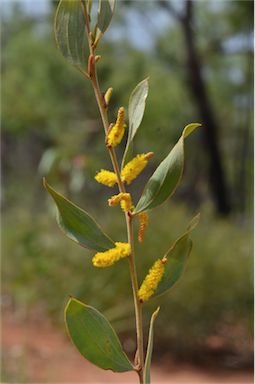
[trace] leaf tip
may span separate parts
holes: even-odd
[[[200,212],[195,216],[193,217],[187,228],[187,231],[190,232],[195,229],[195,228],[198,224],[200,220]]]
[[[70,305],[72,300],[73,300],[73,298],[70,294],[67,301],[67,302],[64,308],[64,315],[65,321],[67,316],[67,311]]]
[[[42,178],[43,187],[47,189],[48,185],[47,181],[45,177]]]
[[[75,298],[71,295],[69,293],[68,298],[66,305],[66,309],[68,307],[71,302],[75,300]]]
[[[160,310],[160,306],[159,305],[155,311],[152,316],[153,316],[154,319],[156,319],[156,317],[157,317]]]
[[[185,138],[189,136],[193,131],[199,127],[203,126],[202,125],[201,123],[193,123],[186,125],[184,129],[182,134],[183,138]]]
[[[150,76],[147,76],[143,81],[147,83],[148,84],[149,84]]]
[[[46,177],[43,177],[42,181],[43,183],[44,188],[48,191],[49,195],[50,193],[54,199],[52,187],[49,185],[46,179]]]

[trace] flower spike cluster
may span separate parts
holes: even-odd
[[[153,152],[149,152],[145,154],[139,154],[135,157],[129,162],[124,167],[121,172],[121,178],[122,182],[129,184],[141,173],[147,164],[149,159],[155,154]],[[107,186],[112,187],[118,182],[117,176],[114,172],[102,169],[95,176],[96,181]],[[111,133],[115,126],[114,126],[110,132],[107,139],[107,143],[109,143],[109,137]]]
[[[114,147],[118,145],[121,141],[123,137],[125,129],[126,126],[124,122],[125,118],[125,112],[124,107],[120,107],[122,108],[119,108],[118,113],[117,120],[114,126],[113,126],[108,134],[107,139],[107,145],[110,146]]]
[[[128,183],[126,184],[130,184],[143,170],[146,166],[148,162],[148,160],[154,155],[153,151],[145,154],[139,154],[129,162],[126,164],[121,173],[121,177],[122,181]]]
[[[148,214],[145,212],[143,212],[138,214],[139,220],[139,224],[138,239],[139,242],[142,243],[144,239],[144,236],[145,230],[148,225]]]
[[[149,272],[145,278],[139,290],[138,295],[140,302],[142,303],[149,300],[149,299],[154,293],[157,288],[158,285],[162,278],[165,271],[165,264],[167,260],[164,257],[161,261],[161,259],[158,259],[153,265],[149,271]]]
[[[130,193],[120,193],[117,195],[115,195],[111,197],[108,201],[109,206],[115,206],[120,203],[121,207],[124,212],[129,212],[133,207],[132,201]]]
[[[109,187],[113,187],[117,182],[117,175],[113,172],[107,170],[101,169],[97,174],[95,177],[95,179],[96,181]]]
[[[93,257],[92,262],[95,267],[102,267],[102,268],[110,266],[121,259],[126,257],[130,255],[131,251],[131,248],[129,243],[115,242],[115,247],[108,250],[104,252],[99,252]]]

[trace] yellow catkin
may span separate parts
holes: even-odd
[[[117,183],[117,175],[113,172],[107,170],[101,169],[97,174],[95,177],[96,181],[107,186],[112,187]]]
[[[129,256],[131,252],[131,248],[129,243],[116,242],[115,244],[115,248],[110,249],[104,252],[99,252],[93,257],[92,262],[95,267],[102,267],[102,268],[110,266],[122,258]]]
[[[126,164],[121,173],[121,177],[122,181],[128,183],[126,184],[130,184],[143,170],[147,164],[148,163],[148,159],[152,157],[154,152],[150,152],[145,154],[140,154],[138,155],[129,162]]]
[[[113,88],[108,88],[106,92],[105,91],[104,99],[107,106],[108,106],[113,92]]]
[[[125,111],[123,107],[121,107],[120,109],[119,107],[118,113],[117,120],[114,126],[113,126],[108,134],[107,139],[107,145],[110,146],[114,147],[118,145],[121,141],[123,137],[125,129],[124,118],[125,120]]]
[[[139,224],[138,239],[139,242],[142,243],[144,239],[144,236],[145,230],[148,225],[148,214],[144,212],[138,214],[139,220]]]
[[[133,206],[131,196],[129,193],[120,193],[117,195],[115,195],[111,197],[108,201],[109,206],[115,206],[120,203],[121,207],[125,213],[131,210]]]
[[[140,302],[144,302],[146,301],[152,296],[156,289],[164,273],[166,260],[164,259],[162,260],[158,259],[153,265],[149,271],[149,272],[145,278],[139,290],[138,295]]]

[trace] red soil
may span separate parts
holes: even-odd
[[[134,373],[127,373],[117,374],[110,371],[104,371],[99,369],[83,359],[71,344],[68,338],[48,324],[42,321],[36,322],[25,321],[22,323],[16,320],[10,315],[3,317],[2,322],[3,333],[2,334],[4,368],[3,372],[5,382],[32,383],[80,383],[89,384],[137,383],[137,375]],[[184,383],[188,384],[212,383],[216,384],[225,383],[240,383],[244,384],[253,383],[253,378],[251,373],[223,372],[211,372],[185,365],[174,367],[170,362],[168,367],[155,366],[152,370],[152,384],[177,384]]]

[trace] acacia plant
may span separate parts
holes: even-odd
[[[117,186],[119,192],[108,199],[109,207],[120,205],[124,215],[127,231],[126,243],[111,239],[88,213],[57,192],[44,179],[44,185],[56,203],[58,224],[65,234],[79,245],[97,252],[91,260],[95,268],[106,268],[123,259],[123,268],[129,268],[134,302],[137,346],[134,361],[130,361],[123,349],[116,333],[108,321],[98,310],[74,298],[70,298],[65,309],[65,322],[71,340],[81,354],[88,360],[100,368],[112,370],[116,372],[134,371],[138,374],[140,383],[150,383],[150,370],[153,345],[153,332],[154,322],[159,312],[159,308],[152,314],[149,331],[146,358],[144,352],[142,310],[145,302],[168,291],[180,277],[192,247],[190,233],[198,223],[199,215],[192,219],[185,232],[175,241],[161,258],[158,257],[139,286],[136,265],[137,261],[135,256],[133,222],[139,220],[138,240],[143,243],[145,230],[148,225],[148,211],[162,204],[173,194],[181,179],[184,165],[184,139],[201,124],[195,123],[189,124],[184,129],[178,141],[169,154],[159,165],[146,184],[139,200],[136,205],[126,187],[136,179],[146,166],[153,153],[149,152],[137,155],[132,158],[132,144],[143,117],[148,90],[148,79],[141,81],[134,89],[129,99],[128,110],[128,124],[124,107],[120,106],[115,122],[111,123],[108,118],[112,88],[101,91],[97,74],[97,67],[103,59],[97,52],[99,44],[112,19],[115,5],[115,0],[98,1],[98,11],[94,12],[95,0],[60,0],[55,14],[55,35],[58,48],[66,59],[81,72],[85,80],[89,80],[93,88],[101,117],[105,138],[102,144],[108,152],[112,163],[112,170],[101,169],[95,176],[96,181],[110,188]],[[119,145],[125,136],[126,140],[125,149],[122,158],[118,160],[114,148]]]

